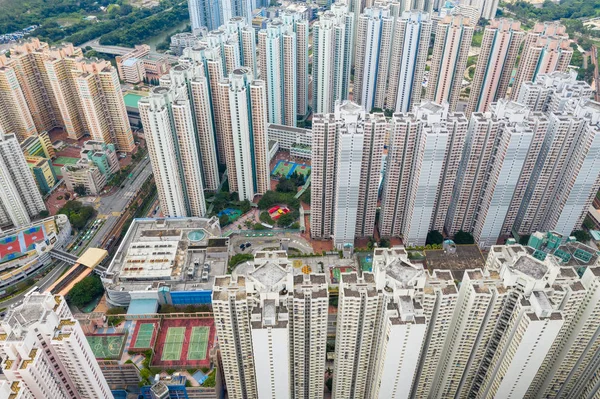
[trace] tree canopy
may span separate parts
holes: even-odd
[[[583,230],[576,230],[571,233],[571,236],[574,236],[577,240],[578,241],[582,243],[586,243],[591,240],[591,236],[587,231]]]
[[[462,230],[459,230],[455,235],[453,241],[457,244],[474,244],[474,240],[473,236],[469,233]]]
[[[76,283],[67,295],[67,301],[77,307],[82,308],[104,292],[103,286],[99,276],[93,274]]]
[[[442,244],[444,239],[442,234],[438,231],[436,230],[432,230],[427,234],[426,243],[427,244],[431,245],[432,244]]]
[[[96,212],[92,206],[84,206],[81,202],[77,201],[69,201],[57,212],[60,214],[65,214],[68,218],[71,224],[75,228],[80,229],[84,227],[90,218],[94,216]]]

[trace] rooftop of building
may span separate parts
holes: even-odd
[[[483,269],[485,265],[485,260],[479,249],[476,245],[456,245],[456,253],[447,253],[443,250],[427,250],[425,262],[428,270],[450,270],[455,278],[462,281],[464,271],[468,269]]]
[[[107,270],[107,278],[112,279],[111,288],[125,290],[145,289],[149,282],[168,282],[176,288],[190,289],[193,287],[210,288],[215,275],[224,274],[226,258],[211,257],[209,242],[211,238],[220,237],[221,231],[217,218],[167,218],[165,219],[135,219],[132,223]],[[204,270],[210,270],[211,279],[202,283],[200,277]],[[216,255],[219,251],[211,252]]]
[[[548,271],[548,267],[543,263],[529,256],[520,256],[511,266],[510,264],[510,269],[515,270],[533,278],[540,281]]]

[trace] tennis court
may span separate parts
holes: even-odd
[[[167,332],[164,347],[161,358],[162,361],[170,361],[179,360],[181,357],[181,351],[182,351],[186,327],[170,327]]]
[[[294,162],[290,161],[283,160],[279,160],[273,169],[271,175],[277,178],[282,177],[288,178],[295,172],[301,175],[307,176],[311,169],[310,165],[302,164],[298,164]]]
[[[96,359],[120,359],[126,336],[121,334],[117,335],[96,335],[86,336],[88,342]]]
[[[152,339],[154,333],[155,325],[154,323],[146,323],[140,325],[138,330],[137,335],[135,342],[133,346],[135,348],[150,348]]]
[[[336,267],[332,269],[330,269],[330,276],[333,284],[339,284],[340,278],[341,273],[345,273],[354,271],[355,270],[351,267],[344,266],[340,267]]]
[[[201,327],[193,327],[191,332],[190,343],[188,350],[187,359],[190,360],[202,360],[206,358],[206,354],[208,345],[209,331],[210,331],[209,327],[199,326]]]
[[[61,167],[65,165],[74,164],[78,162],[79,158],[68,157],[64,156],[59,156],[59,157],[55,159],[52,163],[52,167],[57,175],[60,176],[62,175]]]

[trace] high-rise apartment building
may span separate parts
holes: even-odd
[[[204,28],[210,31],[218,29],[226,20],[223,18],[232,16],[224,15],[223,1],[219,0],[188,0],[188,10],[189,10],[192,32],[197,32]]]
[[[266,29],[261,30],[258,34],[259,67],[262,80],[266,83],[268,106],[268,119],[269,123],[292,126],[296,126],[297,114],[305,115],[307,109],[308,81],[308,23],[300,13],[283,12],[280,19],[276,19],[268,23]]]
[[[219,83],[225,77],[224,72],[223,59],[221,55],[221,49],[219,46],[209,47],[209,44],[202,43],[193,47],[184,49],[184,53],[181,59],[184,62],[188,62],[200,69],[200,71],[194,75],[201,75],[206,79],[208,86],[209,100],[209,104],[211,115],[211,122],[215,133],[214,136],[215,145],[217,150],[217,160],[219,164],[226,164],[222,123],[219,117],[221,106],[219,92]],[[205,184],[207,189],[211,189],[209,185]],[[203,80],[200,78],[196,77],[196,79]],[[192,93],[196,93],[194,89]]]
[[[1,364],[2,370],[8,381],[21,387],[19,391],[22,398],[41,399],[53,398],[112,399],[113,395],[103,375],[78,321],[74,319],[63,297],[35,292],[27,295],[22,304],[9,310],[0,325],[0,353],[3,360]]]
[[[210,31],[203,41],[208,48],[218,48],[218,52],[222,59],[223,75],[228,76],[235,69],[241,66],[250,68],[255,75],[256,73],[256,36],[254,28],[241,17],[235,17],[227,20],[218,30]]]
[[[323,395],[324,383],[328,299],[327,282],[323,274],[294,275],[292,266],[285,251],[258,251],[252,264],[234,274],[216,278],[212,297],[223,365],[223,370],[229,396],[233,398],[314,398]]]
[[[11,48],[10,57],[0,59],[1,66],[0,83],[6,78],[7,86],[1,95],[7,99],[7,103],[14,104],[14,109],[0,113],[0,126],[13,129],[23,139],[33,132],[29,119],[32,119],[37,132],[48,131],[57,127],[63,127],[70,138],[79,139],[85,134],[90,134],[93,139],[114,144],[122,151],[131,151],[134,147],[134,141],[126,110],[116,69],[107,61],[95,59],[91,60],[83,58],[81,50],[68,43],[53,47],[34,38],[16,44]],[[15,84],[15,75],[29,112],[26,112]]]
[[[460,94],[469,51],[474,30],[468,18],[461,15],[445,16],[438,22],[435,33],[435,38],[426,95],[426,99],[438,103],[448,102],[450,112],[455,111]]]
[[[415,105],[420,104],[423,90],[423,79],[432,29],[432,24],[430,20],[430,14],[412,11],[405,11],[401,18],[397,19],[395,32],[392,41],[392,47],[386,99],[383,108],[393,110],[397,112],[410,112]]]
[[[200,155],[197,140],[197,136],[192,113],[192,106],[187,96],[178,96],[174,88],[160,86],[153,89],[150,96],[141,99],[139,103],[140,115],[144,129],[154,176],[162,211],[166,217],[182,217],[191,216],[202,217],[206,212]]]
[[[390,53],[395,24],[395,18],[391,13],[389,6],[382,5],[363,9],[363,13],[355,16],[356,38],[354,47],[355,55],[354,67],[355,71],[353,86],[353,101],[363,106],[368,113],[375,107],[382,109],[387,87],[387,74],[389,69]],[[376,101],[378,94],[380,98]]]
[[[457,173],[468,124],[463,114],[448,114],[448,105],[439,105],[429,102],[425,102],[415,108],[413,113],[395,114],[392,120],[386,170],[384,180],[381,206],[380,231],[381,236],[403,236],[406,243],[424,243],[428,232],[432,230],[442,230]]]
[[[570,41],[565,27],[558,21],[552,22],[540,22],[535,25],[533,29],[527,32],[524,40],[523,51],[520,58],[515,81],[512,87],[511,95],[514,100],[519,94],[521,86],[526,82],[531,81],[535,81],[538,75],[548,74],[555,71],[565,72],[570,62],[574,50],[569,45]]]
[[[22,91],[14,68],[6,66],[6,57],[0,55],[0,97],[1,101],[4,105],[0,111],[0,133],[14,133],[21,142],[28,137],[37,133],[37,129],[29,109],[24,95]]]
[[[0,134],[0,227],[11,225],[18,227],[28,224],[33,217],[37,217],[41,211],[47,210],[45,204],[30,170],[15,134]]]
[[[397,112],[409,112],[413,105],[421,103],[422,85],[432,26],[428,14],[417,11],[406,11],[399,17],[393,2],[367,8],[358,18],[353,96],[353,101],[364,106],[367,112],[374,108],[393,110]]]
[[[577,104],[583,99],[592,99],[593,91],[590,85],[583,81],[576,80],[577,73],[575,71],[563,72],[556,71],[551,73],[537,76],[535,81],[525,82],[521,85],[520,91],[517,97],[516,101],[521,104],[525,105],[533,111],[548,112],[572,112]]]
[[[336,3],[331,6],[331,10],[324,13],[313,26],[313,67],[312,71],[313,83],[313,104],[312,109],[314,114],[324,114],[334,112],[335,102],[347,99],[350,81],[351,63],[353,43],[353,37],[354,15],[348,11],[348,7],[342,3]]]
[[[25,97],[26,102],[38,132],[47,131],[62,125],[61,117],[48,74],[45,72],[44,61],[47,57],[47,52],[50,50],[48,44],[40,41],[36,38],[31,38],[18,43],[10,49],[10,56],[7,60],[7,66],[14,69],[22,91]]]
[[[374,226],[382,158],[387,123],[382,113],[366,114],[363,108],[352,102],[337,103],[335,114],[316,115],[313,121],[312,187],[311,196],[316,195],[321,201],[314,201],[311,211],[311,235],[316,238],[326,238],[333,237],[335,246],[340,249],[347,244],[353,245],[355,237],[372,236]]]
[[[485,186],[478,201],[474,218],[473,234],[476,242],[481,249],[495,244],[501,234],[509,209],[522,174],[525,170],[525,164],[536,132],[529,126],[540,123],[534,119],[545,119],[544,115],[529,115],[530,111],[520,104],[502,100],[492,106],[492,114],[500,120],[500,129],[496,144],[496,153],[489,164],[485,178]]]
[[[477,20],[480,18],[484,18],[489,20],[494,19],[497,11],[499,0],[466,0],[460,4],[462,7],[467,6],[474,7],[477,11]]]
[[[209,80],[205,77],[207,60],[200,58],[200,60],[186,58],[180,60],[179,64],[171,68],[169,75],[161,78],[161,83],[174,89],[176,96],[189,99],[196,137],[193,141],[189,141],[190,145],[194,144],[198,148],[202,174],[202,181],[204,189],[212,192],[217,191],[220,184],[217,156],[217,146],[215,140],[215,135],[213,111],[211,103]]]
[[[538,156],[513,225],[513,231],[518,234],[527,234],[541,229],[554,230],[559,226],[562,230],[557,232],[567,237],[575,227],[580,215],[574,216],[574,209],[566,205],[566,197],[570,196],[573,188],[573,195],[579,196],[584,195],[581,190],[593,190],[596,185],[596,176],[589,175],[581,169],[584,158],[593,165],[598,155],[594,150],[597,125],[596,121],[598,109],[596,102],[591,102],[582,106],[588,109],[577,114],[569,113],[548,113],[548,129],[541,145]],[[581,187],[574,187],[572,179],[576,179],[581,173],[581,179],[589,184],[594,181],[593,186]],[[561,227],[557,223],[564,209],[570,216],[565,213]],[[590,200],[575,200],[573,196],[572,200],[581,203],[586,203]],[[587,208],[578,210],[583,214],[587,212]]]
[[[108,61],[102,60],[89,61],[85,60],[78,65],[79,70],[75,75],[75,83],[90,134],[94,140],[115,144],[120,151],[132,151],[134,147],[134,141],[125,106],[116,69]]]
[[[489,166],[497,148],[497,140],[500,130],[500,121],[480,113],[476,113],[471,116],[455,184],[453,190],[452,199],[448,212],[445,225],[446,232],[452,237],[460,230],[468,232],[472,231],[475,215],[477,211],[477,206],[480,196],[487,187],[486,179]]]
[[[219,115],[223,139],[230,191],[238,193],[240,200],[252,200],[254,196],[265,193],[270,186],[267,129],[267,105],[265,83],[261,80],[255,80],[250,68],[243,67],[234,70],[228,79],[220,82],[218,91],[219,101]]]
[[[311,186],[311,208],[310,225],[311,237],[319,239],[326,239],[332,236],[333,232],[334,210],[334,185],[336,158],[330,154],[335,154],[337,135],[337,124],[334,113],[326,114],[315,114],[312,121]]]
[[[486,112],[489,108],[490,104],[505,97],[522,41],[524,35],[520,27],[520,22],[507,19],[492,20],[485,28],[477,63],[471,87],[469,99],[465,113],[469,116],[474,112]]]

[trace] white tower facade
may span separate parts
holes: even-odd
[[[103,375],[78,321],[74,319],[63,297],[35,292],[27,295],[22,304],[8,311],[6,316],[0,325],[0,334],[3,338],[0,342],[0,353],[3,359],[2,370],[8,381],[20,384],[26,398],[43,399],[50,398],[65,399],[69,398],[86,399],[112,399],[113,395]]]
[[[334,3],[329,11],[325,12],[313,26],[313,114],[334,112],[335,102],[348,99],[353,41],[353,35],[354,15],[348,12],[346,4],[341,3]]]
[[[26,161],[16,136],[15,134],[6,134],[0,133],[0,227],[11,224],[16,227],[20,227],[29,223],[32,217],[36,217],[42,211],[46,210],[45,204]]]

